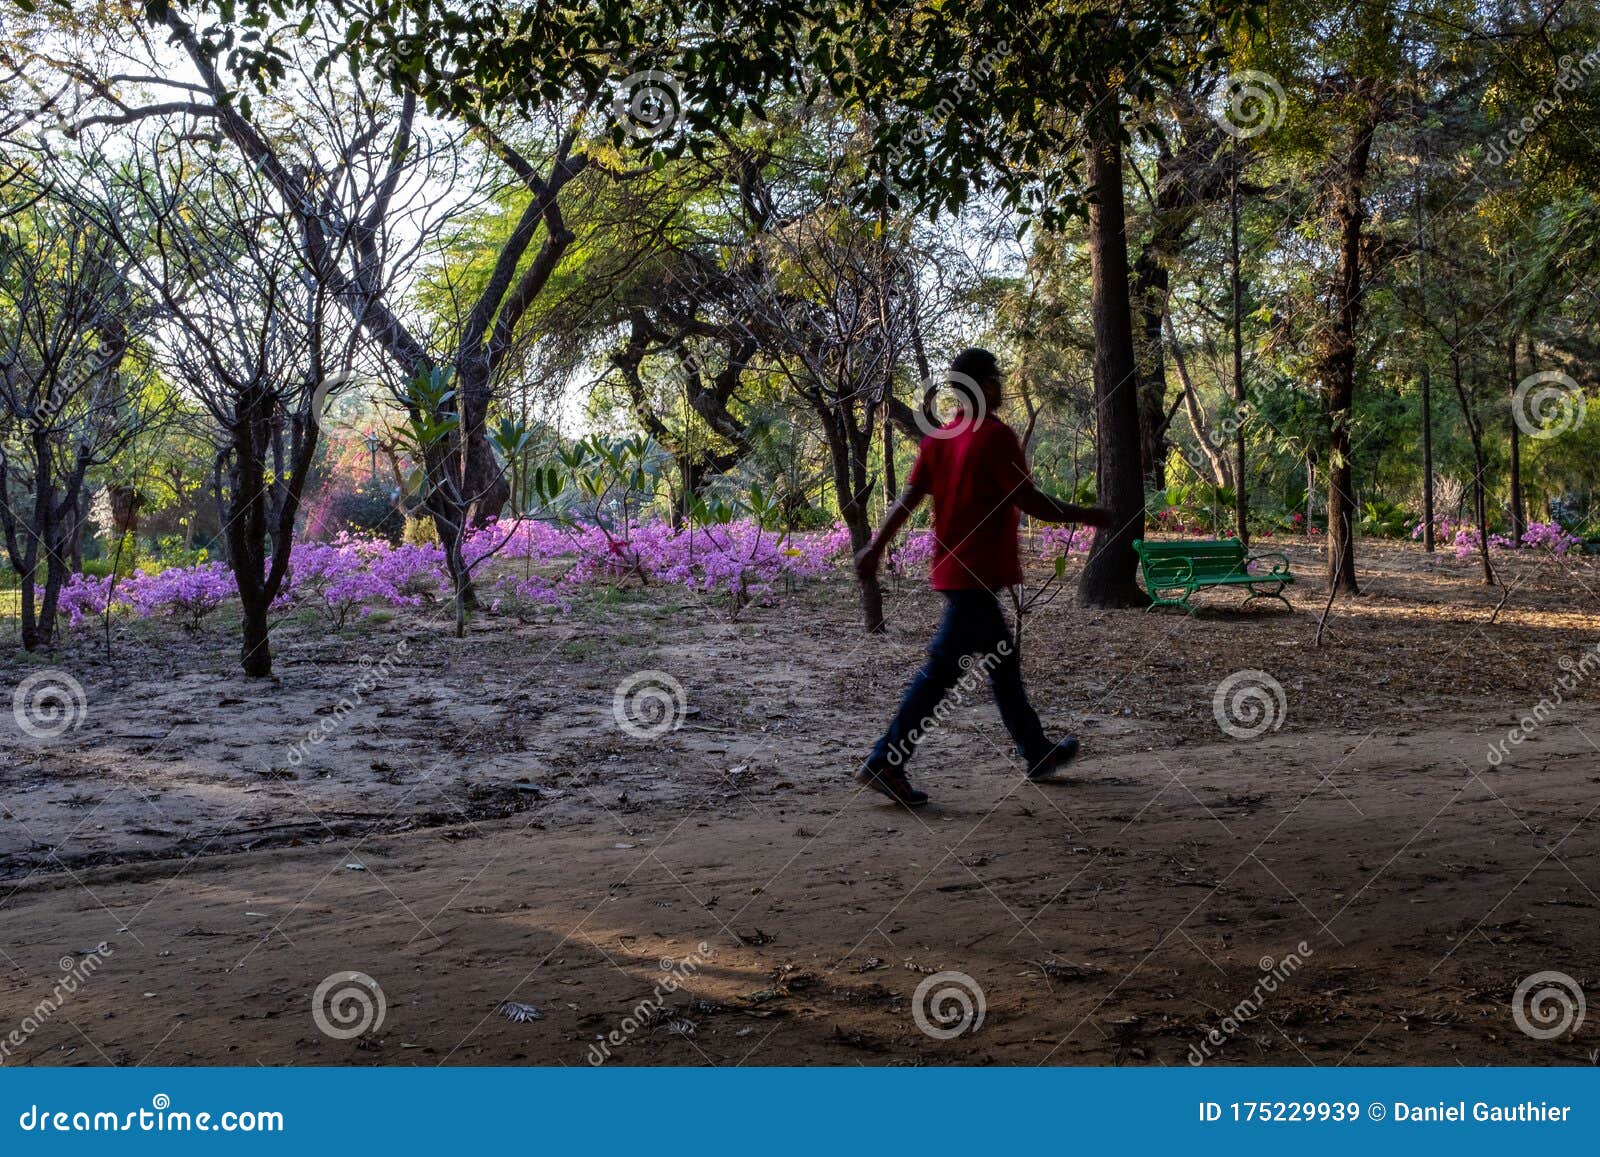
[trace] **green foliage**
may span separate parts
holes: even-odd
[[[1363,534],[1392,538],[1403,538],[1409,535],[1418,520],[1413,513],[1394,503],[1379,499],[1363,503],[1362,515],[1358,523],[1358,530]]]

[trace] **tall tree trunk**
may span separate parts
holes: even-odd
[[[1141,470],[1146,488],[1161,490],[1166,487],[1165,462],[1167,451],[1165,414],[1167,387],[1163,327],[1170,287],[1170,273],[1166,263],[1166,254],[1157,249],[1157,236],[1143,248],[1133,270],[1134,298],[1138,327],[1137,356]],[[1161,223],[1158,219],[1155,228],[1159,235]]]
[[[1433,553],[1436,547],[1434,470],[1432,440],[1431,374],[1425,346],[1421,346],[1422,358],[1419,369],[1423,479],[1423,545],[1426,552]],[[1422,168],[1428,156],[1425,139],[1421,163],[1414,172],[1413,193],[1418,282],[1418,336],[1424,335],[1427,315],[1428,285],[1426,260],[1427,239],[1422,181]]]
[[[1079,585],[1080,602],[1093,607],[1132,607],[1148,605],[1149,597],[1137,583],[1137,556],[1131,545],[1144,534],[1144,502],[1137,389],[1138,377],[1133,338],[1124,202],[1122,146],[1117,97],[1108,93],[1101,97],[1087,158],[1091,202],[1089,210],[1089,247],[1091,271],[1091,309],[1095,339],[1094,376],[1097,418],[1096,461],[1097,503],[1110,511],[1113,525],[1096,530]]]
[[[825,434],[829,449],[834,483],[841,517],[850,533],[852,555],[864,548],[871,539],[873,530],[868,509],[866,487],[858,483],[863,474],[865,445],[859,446],[837,405],[822,409]],[[870,634],[886,631],[882,585],[875,579],[862,584],[862,608],[865,627]]]
[[[243,609],[241,664],[246,677],[263,678],[273,674],[267,616],[271,598],[266,594],[268,514],[267,480],[265,458],[271,435],[271,404],[264,389],[256,387],[243,391],[237,402],[229,474],[230,501],[225,531],[228,541],[228,554]]]
[[[1513,406],[1510,412],[1509,433],[1509,510],[1513,541],[1520,545],[1528,527],[1522,487],[1520,432]],[[1508,340],[1507,348],[1509,376],[1508,395],[1514,399],[1519,379],[1517,337],[1514,332]]]
[[[1321,371],[1324,413],[1329,429],[1327,576],[1331,586],[1344,593],[1358,594],[1354,540],[1354,502],[1351,454],[1351,433],[1356,371],[1357,336],[1362,306],[1362,242],[1366,217],[1365,188],[1379,108],[1372,80],[1364,77],[1359,83],[1367,102],[1361,119],[1354,129],[1342,178],[1336,190],[1335,218],[1338,226],[1338,258],[1332,323],[1324,343]]]
[[[1170,314],[1165,319],[1167,337],[1180,381],[1182,402],[1194,437],[1211,470],[1213,483],[1218,486],[1233,486],[1231,469],[1227,460],[1218,450],[1210,422],[1200,402],[1198,393],[1189,374],[1186,360],[1172,324]]]
[[[1436,549],[1434,472],[1431,421],[1431,376],[1428,362],[1424,360],[1420,367],[1421,412],[1423,471],[1423,543],[1425,551],[1432,553]]]
[[[882,416],[882,446],[885,484],[883,497],[886,511],[895,500],[899,492],[895,451],[895,436],[888,409],[886,406]]]
[[[1485,477],[1486,467],[1483,450],[1481,426],[1476,417],[1464,382],[1459,344],[1459,325],[1457,331],[1458,343],[1452,347],[1452,373],[1453,383],[1468,431],[1474,461],[1473,486],[1474,510],[1477,529],[1478,547],[1485,585],[1496,585],[1489,552]]]
[[[1231,148],[1230,201],[1231,297],[1233,361],[1232,393],[1236,408],[1234,477],[1235,519],[1240,544],[1249,547],[1248,513],[1248,481],[1244,422],[1246,397],[1243,363],[1242,328],[1242,288],[1239,210],[1238,138],[1234,137]]]

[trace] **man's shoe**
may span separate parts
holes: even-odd
[[[919,807],[928,803],[928,794],[912,787],[904,771],[898,768],[875,769],[864,767],[853,776],[856,782],[881,794],[893,801],[907,807]]]
[[[1028,770],[1027,777],[1032,783],[1050,780],[1075,757],[1079,749],[1079,740],[1073,736],[1067,736],[1057,743]]]

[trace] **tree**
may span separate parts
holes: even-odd
[[[337,270],[344,259],[337,246],[308,250],[300,236],[301,220],[288,209],[273,210],[262,172],[224,163],[200,164],[186,136],[159,133],[128,179],[148,223],[148,232],[118,233],[119,244],[140,266],[162,308],[159,346],[162,368],[199,403],[207,419],[226,505],[223,528],[230,570],[242,604],[241,665],[250,678],[272,675],[269,612],[286,586],[300,505],[320,437],[322,411],[329,394],[347,381],[355,350],[351,325],[339,315]]]
[[[85,512],[85,484],[91,469],[111,462],[137,435],[157,424],[166,410],[166,398],[153,382],[142,344],[152,325],[150,302],[130,276],[130,260],[114,245],[104,222],[118,207],[88,202],[83,190],[42,183],[30,176],[6,187],[7,211],[0,218],[0,518],[7,554],[20,580],[21,642],[30,652],[52,643],[58,596],[78,553]]]
[[[1113,513],[1113,525],[1097,530],[1079,585],[1080,600],[1091,606],[1140,606],[1149,600],[1136,581],[1137,559],[1130,544],[1144,532],[1138,385],[1127,249],[1123,151],[1130,130],[1124,111],[1200,74],[1215,58],[1216,30],[1242,22],[1252,5],[1219,3],[1196,6],[1164,2],[1128,7],[999,0],[929,15],[921,4],[891,13],[864,11],[851,33],[845,83],[857,106],[870,116],[879,149],[894,163],[878,196],[889,201],[903,195],[924,207],[955,209],[984,187],[998,188],[1010,209],[1047,225],[1084,210],[1089,217],[1095,359],[1097,479],[1098,501]],[[936,147],[921,147],[936,134]]]

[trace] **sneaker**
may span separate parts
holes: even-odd
[[[853,776],[856,782],[881,794],[893,801],[907,807],[919,807],[927,803],[929,798],[927,793],[913,788],[903,770],[896,768],[873,769],[869,767],[864,767]]]
[[[1027,774],[1029,781],[1038,782],[1050,780],[1064,767],[1074,759],[1079,749],[1079,740],[1073,736],[1067,736],[1057,743],[1031,767]]]

